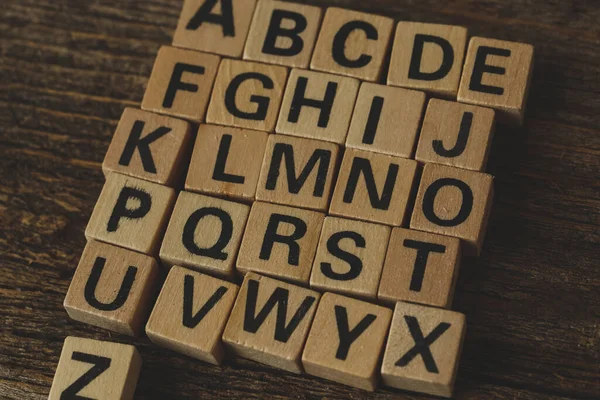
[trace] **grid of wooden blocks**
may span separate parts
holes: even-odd
[[[375,390],[380,381],[390,387],[451,397],[466,324],[464,315],[450,310],[461,254],[479,255],[493,195],[493,178],[484,172],[496,120],[515,125],[522,123],[533,62],[533,46],[472,36],[463,27],[409,22],[337,8],[326,9],[274,0],[185,0],[172,47],[161,47],[140,108],[125,110],[103,162],[106,182],[86,229],[87,243],[63,306],[73,319],[135,337],[145,332],[153,343],[213,364],[221,364],[226,351],[291,372],[309,374],[367,390]],[[142,361],[132,346],[69,337],[66,341],[49,398],[131,398]]]

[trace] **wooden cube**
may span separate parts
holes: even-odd
[[[482,247],[493,197],[493,177],[489,175],[462,169],[432,164],[426,164],[422,176],[410,225],[413,229],[457,237],[464,240],[464,249],[466,255],[479,255]]]
[[[310,286],[315,289],[340,293],[372,300],[376,298],[385,256],[391,229],[387,226],[333,217],[326,217],[323,226],[310,280]]]
[[[321,140],[341,144],[345,142],[359,87],[359,81],[355,79],[318,72],[297,69],[293,69],[290,75],[284,96],[276,129],[277,133]]]
[[[142,360],[136,348],[130,345],[73,337],[66,337],[49,395],[49,400],[75,399],[86,399],[91,398],[102,399],[129,400],[133,398],[140,372]]]
[[[247,37],[255,6],[257,0],[185,0],[176,30],[173,39],[173,46],[180,47],[237,58],[241,57]]]
[[[178,198],[160,249],[160,260],[168,267],[178,265],[228,278],[232,278],[234,274],[234,265],[250,209],[247,205],[187,192],[181,192]]]
[[[324,218],[323,213],[266,203],[256,202],[252,207],[238,256],[236,267],[243,274],[252,271],[287,281],[308,284],[313,262],[317,247]]]
[[[326,211],[329,205],[338,163],[338,155],[340,151],[337,145],[316,140],[297,138],[281,135],[271,135],[268,140],[259,181],[256,193],[257,200],[299,207],[321,211]]]
[[[243,129],[210,125],[200,125],[197,136],[185,184],[186,190],[236,200],[249,202],[254,200],[268,137],[267,133]]]
[[[464,315],[453,311],[432,308],[414,304],[398,302],[395,309],[381,369],[382,378],[385,385],[400,389],[424,393],[438,396],[451,397],[466,328],[466,320]]]
[[[137,337],[143,330],[143,326],[151,309],[153,300],[157,292],[158,280],[160,273],[158,265],[152,257],[114,246],[90,240],[86,246],[72,280],[63,304],[70,317],[74,320],[107,329],[115,332]]]
[[[88,240],[96,240],[116,245],[150,255],[155,255],[173,205],[175,198],[175,192],[171,188],[131,177],[115,173],[111,173],[108,177],[96,204],[85,231],[85,235]]]
[[[155,344],[206,362],[217,365],[222,363],[224,352],[221,337],[238,292],[238,285],[179,267],[173,267],[170,271],[146,326],[146,332],[150,340]]]
[[[361,86],[358,96],[346,141],[346,147],[407,158],[411,158],[413,155],[426,98],[425,94],[422,92],[364,82]]]
[[[321,30],[318,37],[311,63],[311,69],[349,76],[368,81],[378,81],[382,72],[385,58],[387,54],[395,22],[390,18],[334,7],[327,9]]]
[[[397,25],[387,81],[388,85],[405,87],[424,91],[437,96],[455,99],[458,91],[467,40],[467,28],[457,26],[401,21]]]
[[[301,4],[297,4],[285,1],[259,0],[250,30],[243,58],[249,60],[292,67],[307,68],[311,58],[322,18],[322,8]]]
[[[164,46],[159,51],[146,90],[141,106],[142,109],[159,113],[166,114],[197,122],[203,122],[220,61],[220,56]]]
[[[436,99],[432,99],[429,103],[423,124],[416,154],[416,160],[422,162],[443,164],[478,171],[484,171],[486,166],[494,132],[495,112],[491,109]]]
[[[401,226],[404,220],[417,169],[417,163],[414,161],[386,155],[352,149],[347,149],[343,159],[330,207],[330,214],[350,218],[379,223],[394,226]]]
[[[376,389],[379,383],[378,370],[392,314],[390,309],[354,299],[331,293],[325,293],[322,297],[302,355],[302,361],[305,371],[309,374],[347,385],[371,391]]]
[[[399,301],[406,301],[438,307],[451,308],[460,262],[460,241],[456,238],[395,227],[392,231],[378,291],[378,298],[382,303],[393,304]]]
[[[534,47],[528,44],[496,40],[482,37],[473,37],[470,42],[462,75],[457,101],[493,108],[497,111],[497,117],[500,122],[522,126],[534,64]]]
[[[238,60],[231,60],[225,59],[220,64],[206,118],[208,123],[272,132],[274,131],[287,79],[288,69],[283,67]]]
[[[316,311],[320,294],[314,291],[255,274],[249,273],[245,278],[223,334],[223,340],[234,353],[242,357],[250,359],[294,373],[302,373],[301,355],[303,347]]]

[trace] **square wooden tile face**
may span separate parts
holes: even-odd
[[[203,122],[220,61],[220,56],[163,46],[159,51],[151,74],[141,106],[145,110],[169,115],[197,122]]]
[[[174,46],[232,57],[241,57],[257,0],[230,0],[226,1],[216,0],[185,0],[176,30],[173,39]]]
[[[320,294],[314,291],[255,274],[251,273],[246,275],[223,335],[223,340],[237,355],[295,373],[302,373],[301,356],[303,347],[316,311]]]
[[[101,327],[116,332],[132,336],[137,336],[142,332],[144,323],[152,306],[152,302],[157,291],[159,268],[154,259],[148,256],[114,246],[90,240],[86,246],[72,280],[64,302],[64,307],[71,318],[77,321]]]
[[[146,332],[151,341],[158,345],[212,364],[221,364],[224,354],[221,337],[238,292],[238,286],[231,283],[179,267],[173,267],[170,271],[146,326]]]
[[[66,337],[50,391],[49,400],[57,400],[79,396],[87,398],[129,400],[133,398],[140,371],[142,360],[136,348],[129,345],[72,337]]]
[[[384,384],[396,388],[447,397],[451,397],[466,328],[465,316],[460,313],[417,305],[400,302],[396,305],[381,369]]]
[[[262,132],[243,129],[210,125],[200,125],[197,136],[185,184],[186,190],[196,192],[243,201],[254,201],[268,135]]]
[[[354,77],[368,81],[375,81],[379,80],[389,46],[394,23],[392,19],[381,16],[332,7],[327,9],[321,30],[318,37],[311,63],[311,69]]]
[[[378,384],[378,368],[391,319],[393,313],[390,309],[354,299],[331,293],[325,293],[322,297],[310,332],[305,347],[302,357],[303,366],[308,374],[321,377],[333,381],[371,391],[375,390]]]
[[[311,58],[321,23],[322,13],[321,8],[284,1],[259,0],[250,30],[244,53],[244,59],[292,67],[307,68]]]
[[[160,249],[160,259],[167,266],[179,265],[224,277],[233,277],[235,260],[240,244],[250,209],[247,205],[187,192],[181,192],[178,198]]]
[[[206,119],[208,123],[272,132],[275,128],[283,95],[287,80],[288,69],[283,67],[238,60],[230,60],[226,59],[221,62],[216,79]]]
[[[376,297],[391,229],[387,226],[333,217],[326,217],[323,226],[310,280],[310,287],[323,291],[330,291],[374,300]]]
[[[378,291],[378,299],[383,302],[392,304],[398,301],[406,301],[439,307],[451,307],[460,261],[460,241],[456,238],[400,228],[393,228]]]

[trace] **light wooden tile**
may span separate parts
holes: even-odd
[[[214,53],[225,56],[240,58],[244,48],[256,3],[256,0],[185,0],[176,30],[173,39],[173,45],[203,52]]]
[[[457,101],[493,108],[498,112],[497,117],[500,122],[522,126],[534,64],[534,47],[528,44],[496,40],[482,37],[473,37],[470,42],[464,67]]]
[[[197,136],[185,184],[186,190],[196,192],[243,201],[254,201],[268,136],[267,133],[243,129],[210,125],[200,125]]]
[[[302,361],[305,371],[309,374],[365,390],[374,391],[379,384],[378,370],[392,314],[390,309],[354,299],[331,293],[325,293],[322,297],[302,355]]]
[[[395,226],[399,226],[403,224],[418,164],[414,161],[386,155],[352,149],[347,149],[343,159],[330,207],[330,214],[339,216]]]
[[[341,144],[345,143],[352,114],[359,87],[359,81],[353,78],[338,76],[321,72],[293,69],[290,75],[284,96],[276,129],[276,133],[322,140]]]
[[[234,277],[234,265],[250,209],[247,205],[187,192],[181,192],[178,198],[160,249],[160,260],[168,267],[178,265],[228,278]]]
[[[220,61],[220,56],[164,46],[159,50],[146,90],[141,106],[145,110],[170,115],[197,122],[203,122]]]
[[[398,23],[394,41],[387,82],[390,85],[422,90],[435,95],[455,99],[457,94],[459,85],[467,41],[467,28],[457,26],[403,21]]]
[[[218,365],[222,363],[224,352],[221,337],[238,292],[238,285],[179,267],[173,267],[170,271],[146,326],[146,333],[151,341],[157,345],[212,364]]]
[[[74,320],[107,329],[115,332],[137,337],[143,330],[143,326],[149,314],[158,286],[158,280],[160,273],[158,265],[152,257],[114,246],[90,240],[86,246],[72,280],[63,304],[69,316]]]
[[[312,211],[266,203],[256,202],[252,207],[238,256],[236,267],[243,275],[251,271],[292,282],[307,284],[309,279],[314,258],[324,218],[324,214]]]
[[[396,306],[384,355],[381,371],[384,384],[391,387],[439,396],[451,397],[466,328],[466,320],[464,315],[456,312],[400,302]]]
[[[493,197],[493,176],[477,172],[434,164],[426,164],[422,176],[410,225],[414,229],[450,236],[458,237],[463,240],[465,255],[479,255],[482,247]]]
[[[281,135],[271,135],[268,140],[259,181],[256,193],[257,200],[295,206],[320,211],[326,211],[329,205],[338,163],[339,146],[322,141],[297,138]]]
[[[391,228],[387,226],[333,217],[326,217],[323,226],[310,280],[310,286],[318,290],[335,292],[372,300],[376,298]]]
[[[478,171],[484,171],[486,166],[489,152],[494,134],[495,112],[491,109],[442,100],[432,99],[429,103],[423,124],[416,154],[416,160],[422,162],[443,164]]]
[[[346,142],[347,147],[407,158],[411,158],[415,149],[420,124],[426,99],[426,95],[422,92],[364,82],[361,86],[357,99]]]
[[[399,228],[393,228],[378,291],[378,298],[381,302],[392,304],[398,301],[406,301],[438,307],[451,308],[460,262],[460,242],[458,238]]]
[[[250,30],[243,58],[249,60],[292,67],[307,68],[311,58],[322,18],[322,10],[318,7],[284,1],[259,0]]]
[[[332,7],[327,9],[323,22],[322,28],[319,34],[311,62],[311,69],[354,77],[368,81],[378,81],[384,66],[384,61],[387,54],[395,22],[391,18],[339,8]]]
[[[126,400],[133,399],[142,363],[142,359],[134,346],[123,344],[73,337],[66,337],[48,399],[53,400],[84,398]]]
[[[238,127],[269,132],[273,132],[276,124],[283,95],[287,80],[288,68],[238,60],[231,60],[227,59],[222,61],[217,75],[206,118],[208,123]]]
[[[151,255],[155,255],[175,200],[175,193],[173,189],[157,184],[115,173],[107,176],[106,182],[95,206],[84,234],[88,240],[93,239]]]
[[[316,311],[320,293],[256,274],[248,273],[245,278],[223,334],[223,340],[234,353],[242,357],[247,358],[278,368],[295,373],[302,373],[301,355],[303,347]]]

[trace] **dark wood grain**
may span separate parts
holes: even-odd
[[[145,362],[137,393],[137,398],[176,398],[413,399],[421,396],[383,389],[372,394],[306,376],[296,376],[241,359],[230,358],[221,369],[151,346],[145,338],[135,341],[71,321],[61,305],[84,244],[84,228],[103,184],[101,162],[124,106],[138,106],[159,45],[169,44],[180,10],[180,1],[70,0],[2,0],[0,10],[0,399],[46,399],[64,338],[69,334],[138,344]],[[468,329],[455,397],[467,399],[596,399],[600,397],[600,5],[597,1],[409,0],[317,0],[309,2],[321,6],[336,5],[385,14],[398,19],[467,25],[471,34],[531,43],[536,46],[536,66],[525,126],[521,129],[499,128],[492,153],[490,172],[496,176],[497,197],[482,257],[464,261],[454,307],[467,315]]]

